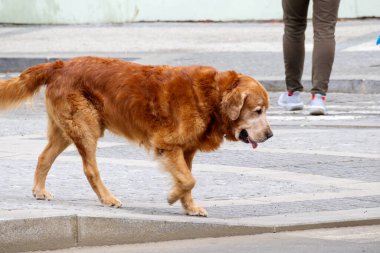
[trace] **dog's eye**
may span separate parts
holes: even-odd
[[[255,112],[259,114],[263,113],[262,112],[262,109],[260,108],[261,109],[257,109]]]

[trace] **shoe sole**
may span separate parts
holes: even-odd
[[[318,116],[320,115],[324,115],[326,114],[326,110],[324,108],[318,107],[320,108],[310,108],[310,115]]]
[[[283,107],[287,110],[290,111],[303,110],[304,106],[302,103],[298,104],[284,104],[279,102],[278,104]]]

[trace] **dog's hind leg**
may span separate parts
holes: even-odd
[[[167,150],[163,151],[160,155],[160,160],[163,164],[166,170],[170,172],[174,180],[174,186],[169,194],[168,199],[169,204],[173,204],[180,199],[185,210],[188,215],[207,216],[207,212],[202,208],[197,207],[194,203],[191,195],[191,191],[195,184],[195,180],[191,173],[191,168],[187,165],[191,165],[191,162],[193,154],[189,157],[185,157],[185,154],[182,149],[178,148],[174,148],[173,150]]]
[[[65,131],[77,148],[82,158],[84,172],[92,188],[102,203],[107,206],[119,207],[123,204],[110,192],[104,184],[100,176],[96,160],[96,153],[97,141],[103,134],[104,130],[98,110],[84,97],[80,94],[71,94],[66,99],[66,103],[62,103],[58,106],[59,110],[59,120]]]
[[[47,175],[53,163],[59,154],[70,145],[71,141],[66,137],[64,135],[62,131],[53,121],[49,116],[48,125],[48,143],[43,151],[40,155],[38,159],[38,163],[35,171],[34,180],[34,184],[32,190],[33,195],[36,199],[43,200],[51,200],[54,196],[45,189],[45,183]]]
[[[110,192],[104,184],[100,176],[96,160],[96,148],[97,140],[94,138],[85,138],[81,139],[74,140],[74,142],[82,158],[84,172],[92,188],[97,195],[102,204],[107,206],[114,207],[121,207],[122,203]]]

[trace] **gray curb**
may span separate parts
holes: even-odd
[[[329,92],[344,93],[377,94],[375,93],[380,93],[380,80],[352,79],[341,79],[337,80],[330,80],[329,87]],[[58,60],[67,60],[71,58],[65,57],[61,58],[57,57],[52,58],[46,57],[37,58],[29,57],[0,57],[0,73],[15,72],[21,72],[27,68],[34,65]],[[279,79],[275,80],[265,79],[265,78],[260,80],[268,91],[275,92],[284,91],[285,87],[284,80]],[[304,85],[305,91],[310,91],[311,87],[311,80],[307,80],[303,83]],[[119,58],[124,60],[131,61],[138,59],[139,58]]]
[[[34,65],[42,63],[51,62],[58,60],[63,60],[65,61],[71,59],[71,57],[0,57],[0,72],[6,73],[7,72],[21,72],[27,68]],[[128,57],[122,57],[119,59],[122,59],[128,61],[133,61],[137,59],[138,58]]]
[[[229,236],[246,235],[252,235],[266,233],[324,228],[348,227],[380,224],[380,219],[373,219],[341,221],[311,224],[285,225],[283,226],[253,226],[231,225],[202,222],[183,222],[118,218],[86,217],[74,215],[68,216],[7,220],[0,221],[0,253],[8,253],[41,250],[50,250],[67,248],[81,246],[96,246],[153,242],[174,240]]]

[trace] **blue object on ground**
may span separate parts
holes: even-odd
[[[377,45],[379,45],[380,43],[380,36],[379,36],[377,41]]]

